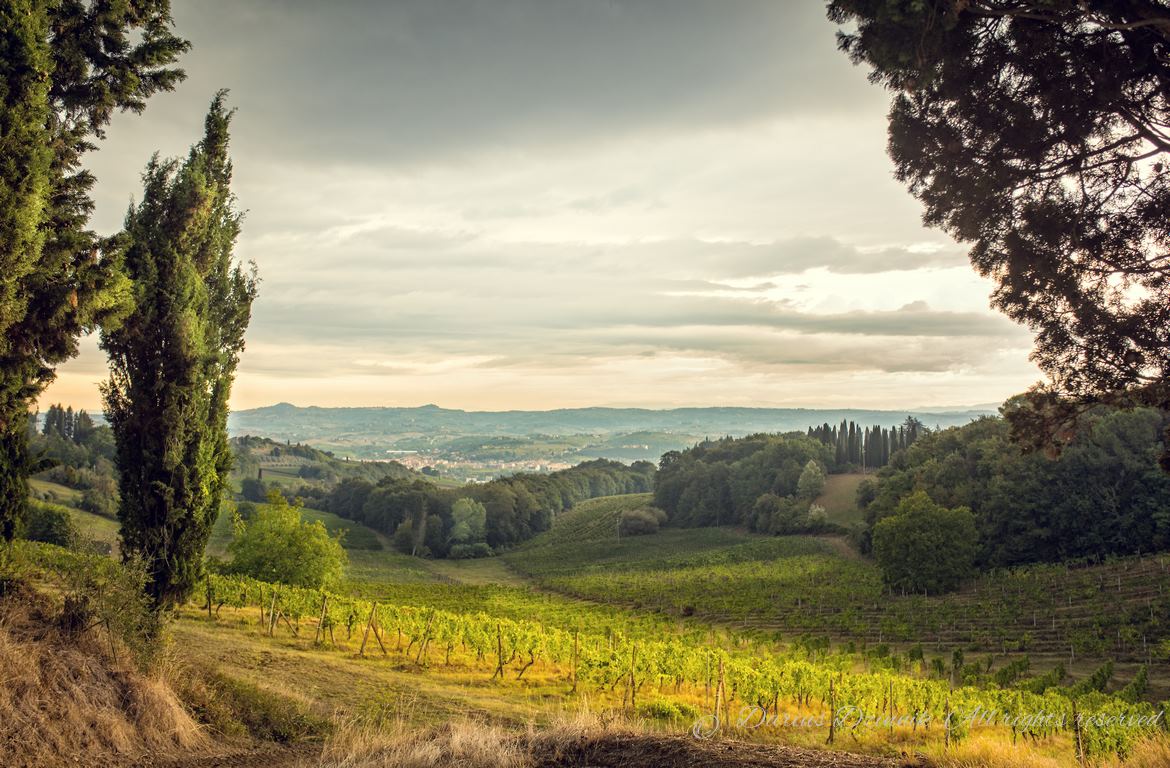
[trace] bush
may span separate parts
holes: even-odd
[[[918,491],[904,498],[899,504],[895,515],[879,521],[873,529],[873,551],[887,583],[892,587],[937,593],[954,589],[973,572],[978,538],[973,513],[966,507],[948,509],[934,503],[924,491]]]
[[[665,521],[665,513],[660,510],[652,508],[637,508],[639,509],[628,510],[622,513],[619,524],[619,533],[623,536],[648,535],[658,532],[661,523]]]
[[[57,505],[33,500],[29,505],[22,538],[69,548],[79,540],[78,531],[67,509]]]
[[[84,491],[83,495],[78,505],[82,510],[105,517],[115,519],[117,515],[118,502],[117,498],[99,489],[92,488]]]
[[[698,719],[700,712],[693,706],[685,702],[674,702],[658,699],[637,706],[637,715],[644,718],[671,721],[692,721]]]
[[[484,542],[479,542],[474,544],[457,544],[452,546],[448,553],[448,557],[452,559],[472,559],[490,557],[494,555],[492,548]]]
[[[283,496],[274,491],[270,497],[270,503],[257,510],[249,523],[237,518],[235,536],[228,549],[232,557],[229,568],[232,572],[250,576],[261,580],[311,588],[334,585],[341,580],[349,559],[341,544],[341,537],[331,537],[321,521],[302,521],[300,506],[290,506]]]

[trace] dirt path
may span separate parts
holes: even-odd
[[[614,734],[567,743],[560,742],[534,754],[534,768],[720,768],[908,768],[929,765],[915,758],[894,759],[822,750],[773,746],[734,741],[703,741],[680,735],[644,735],[636,736]]]
[[[635,735],[615,733],[601,737],[593,736],[569,741],[558,739],[535,745],[531,753],[532,768],[929,768],[929,763],[919,758],[886,758],[823,750],[765,745],[734,741],[702,741],[683,735]],[[311,768],[318,764],[320,745],[296,745],[288,748],[274,745],[257,749],[242,750],[210,756],[202,755],[170,760],[146,761],[133,764],[136,768]]]

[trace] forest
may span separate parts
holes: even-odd
[[[427,479],[386,479],[375,484],[361,479],[344,480],[330,490],[308,491],[305,502],[394,537],[397,547],[412,554],[439,557],[451,555],[460,557],[489,555],[493,550],[520,543],[549,528],[554,517],[577,502],[598,497],[651,491],[656,468],[650,462],[623,463],[600,459],[548,474],[519,474],[485,483],[453,488],[439,486]],[[453,537],[460,513],[477,521],[462,538]]]

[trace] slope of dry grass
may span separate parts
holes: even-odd
[[[208,739],[166,683],[160,678],[144,675],[128,663],[115,661],[108,652],[108,646],[91,633],[68,634],[58,627],[58,613],[50,600],[19,584],[11,584],[0,600],[0,750],[7,768],[69,764],[106,765],[133,760],[145,755],[175,754],[184,751],[208,749]]]

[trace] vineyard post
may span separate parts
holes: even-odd
[[[637,647],[636,643],[631,644],[629,676],[630,698],[630,709],[631,715],[636,715],[636,704],[635,700],[636,692],[635,661]]]
[[[364,656],[364,650],[368,641],[368,637],[370,633],[374,620],[377,608],[377,603],[375,602],[372,606],[359,650],[359,656]]]
[[[889,726],[891,739],[894,732],[894,709],[893,686],[893,682],[892,678],[889,682],[888,693],[888,712],[890,725]]]
[[[207,610],[209,619],[213,617],[212,610],[213,595],[209,570],[205,575],[205,579],[207,598]]]
[[[709,708],[711,703],[710,699],[711,695],[711,653],[708,649],[705,655],[706,665],[705,687],[704,706]]]
[[[1074,732],[1075,754],[1078,764],[1085,765],[1086,760],[1080,719],[1075,698],[1072,704],[1072,716]]]
[[[314,644],[318,644],[321,640],[322,632],[325,623],[328,595],[323,592],[322,597],[322,604],[320,618],[317,627]]]
[[[726,693],[724,685],[724,661],[721,654],[719,661],[718,672],[718,678],[715,691],[714,706],[714,713],[717,723],[720,718],[720,711],[721,705],[726,706]]]
[[[833,745],[835,738],[836,703],[835,694],[834,679],[830,676],[829,689],[829,731],[827,744]]]
[[[493,673],[492,677],[493,681],[498,675],[502,680],[504,677],[504,664],[502,644],[502,632],[500,624],[497,622],[497,653],[498,657],[496,669]]]
[[[579,647],[579,630],[574,630],[573,650],[571,660],[571,677],[572,687],[570,693],[576,693],[577,689],[578,679]]]
[[[274,585],[269,614],[269,637],[273,636],[276,622],[276,616],[275,607],[278,591]]]
[[[950,696],[948,692],[944,705],[944,748],[948,750],[951,745],[951,721]]]

